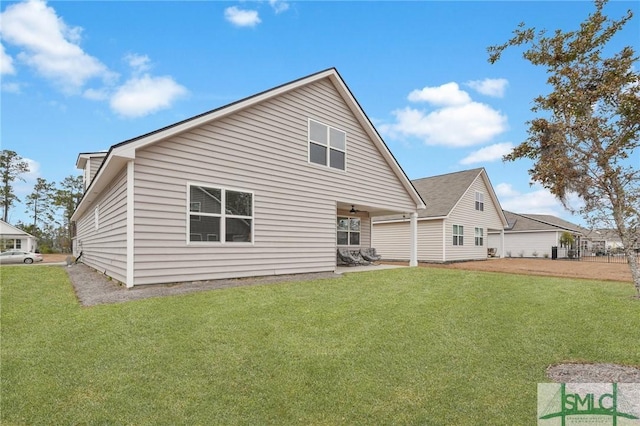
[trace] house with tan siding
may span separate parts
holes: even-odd
[[[486,259],[488,254],[488,233],[493,230],[500,235],[508,224],[484,167],[469,170],[413,180],[413,184],[425,202],[427,208],[419,212],[417,233],[418,247],[417,257],[419,261],[439,263],[457,261]],[[389,215],[391,216],[373,218],[373,245],[385,260],[407,260],[411,257],[406,245],[411,236],[410,218],[406,215]],[[497,250],[495,256],[503,257],[503,251]]]
[[[584,237],[586,230],[572,223],[551,215],[535,214],[521,214],[503,211],[508,222],[508,226],[502,234],[492,231],[489,235],[489,245],[502,248],[507,257],[546,257],[550,258],[553,256],[552,247],[558,247],[557,257],[573,257],[579,254],[578,249],[588,242]],[[564,232],[568,232],[574,237],[574,244],[570,247],[562,247],[560,239]]]
[[[98,153],[81,154],[77,163],[88,177],[85,193],[72,218],[76,225],[74,249],[77,256],[81,251],[84,263],[131,287],[137,285],[284,274],[334,271],[336,267],[336,248],[356,249],[371,247],[371,219],[376,216],[404,214],[412,218],[414,237],[406,242],[412,265],[417,265],[416,242],[417,212],[425,206],[423,201],[336,70],[332,68],[288,83],[136,138],[113,145],[103,157]]]

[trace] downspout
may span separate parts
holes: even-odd
[[[135,216],[134,211],[134,160],[129,160],[127,163],[127,170],[126,205],[126,287],[130,288],[134,286],[134,269],[135,265],[134,248],[134,220]]]
[[[414,267],[418,266],[417,253],[417,240],[418,242],[417,233],[417,219],[418,215],[415,211],[410,214],[410,245],[411,243],[410,252],[410,262],[409,266]]]
[[[500,258],[504,258],[505,254],[505,240],[504,235],[505,237],[504,229],[501,229],[500,235],[501,241],[501,249]]]

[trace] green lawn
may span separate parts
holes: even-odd
[[[27,424],[187,424],[192,425],[275,424],[336,425],[373,424],[496,425],[536,423],[537,383],[548,381],[543,374],[547,365],[565,361],[611,362],[640,366],[640,301],[632,299],[634,291],[632,284],[494,274],[441,269],[417,268],[350,274],[341,279],[236,288],[87,308],[79,307],[64,268],[47,266],[1,268],[1,424]]]

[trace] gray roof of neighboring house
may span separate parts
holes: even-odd
[[[425,202],[426,208],[418,211],[418,218],[434,218],[447,216],[474,181],[484,170],[483,167],[469,170],[413,180],[411,182],[419,194]],[[394,215],[390,216],[382,216],[375,219],[380,221],[401,219],[402,215]]]
[[[579,226],[567,221],[551,215],[533,214],[519,214],[507,211],[503,211],[510,226],[505,231],[515,232],[532,231],[551,231],[564,230],[584,234],[584,229]]]
[[[483,167],[469,170],[414,180],[412,182],[414,186],[425,202],[426,206],[425,210],[419,212],[419,217],[440,217],[448,215],[456,204],[468,189],[477,177],[484,171]]]

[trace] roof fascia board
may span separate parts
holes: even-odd
[[[490,195],[494,204],[497,209],[500,218],[503,224],[503,227],[508,227],[508,222],[496,194],[494,189],[487,174],[485,169],[483,168],[481,173],[486,187],[489,189]]]
[[[371,139],[378,147],[386,161],[414,200],[417,209],[421,210],[426,208],[424,201],[417,191],[408,177],[395,158],[382,138],[379,134],[344,81],[337,71],[333,69],[334,72],[329,76],[334,85],[342,96],[347,102],[347,104]]]

